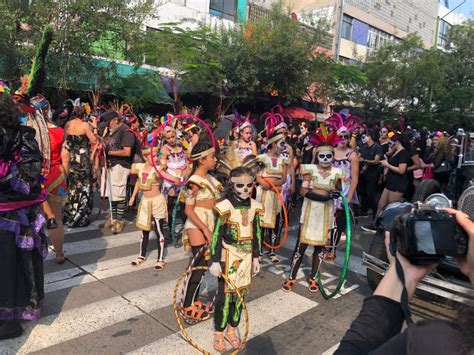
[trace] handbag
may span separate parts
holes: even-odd
[[[430,165],[428,165],[424,168],[423,173],[421,179],[424,180],[426,180],[433,179],[434,175],[433,173],[432,166]]]
[[[445,160],[439,166],[433,170],[434,174],[438,175],[449,174],[451,171],[451,164],[449,161]]]

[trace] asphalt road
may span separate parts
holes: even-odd
[[[41,319],[37,322],[24,322],[25,334],[19,338],[0,342],[0,354],[30,353],[57,354],[97,354],[137,353],[184,354],[198,353],[180,336],[172,305],[173,290],[177,279],[185,270],[189,262],[189,255],[171,246],[167,248],[167,265],[164,271],[155,271],[153,267],[156,259],[156,239],[152,238],[149,258],[139,267],[130,266],[130,262],[137,256],[141,234],[131,222],[119,236],[99,228],[106,216],[102,213],[101,218],[86,228],[67,231],[65,249],[67,260],[63,265],[56,265],[52,251],[45,262],[45,283],[46,295]],[[370,294],[365,277],[365,269],[361,264],[362,251],[368,248],[371,236],[363,233],[357,227],[353,240],[353,249],[347,279],[339,295],[327,301],[318,293],[309,293],[305,279],[310,268],[311,248],[309,248],[293,292],[282,292],[281,286],[289,270],[289,261],[296,238],[297,217],[293,213],[290,217],[292,224],[287,243],[278,253],[281,258],[280,264],[274,265],[265,257],[260,275],[254,278],[251,290],[246,302],[249,314],[249,340],[242,354],[332,354],[351,322],[358,314],[364,297]],[[415,318],[452,317],[454,312],[449,306],[415,300],[413,307]],[[212,319],[186,328],[195,341],[208,350],[212,351]],[[334,288],[340,275],[343,252],[334,263],[323,263],[321,270],[325,287]],[[202,295],[212,297],[216,286],[215,279],[206,274],[202,288]],[[241,331],[245,329],[243,321]]]

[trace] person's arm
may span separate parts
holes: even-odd
[[[208,243],[211,243],[212,236],[212,232],[209,228],[199,217],[194,210],[195,206],[195,201],[199,188],[197,185],[190,183],[191,188],[186,199],[185,210],[184,209],[185,214],[198,228],[204,235]]]
[[[110,156],[121,157],[130,157],[132,153],[132,148],[135,144],[135,137],[133,133],[129,131],[125,131],[123,134],[122,141],[121,143],[122,149],[118,150],[112,150],[108,152],[109,157]]]
[[[88,139],[91,145],[93,145],[97,143],[97,138],[92,131],[91,128],[87,122],[85,122],[83,123],[85,132]]]
[[[258,155],[256,143],[252,141],[251,143],[252,153],[252,154],[256,156]]]
[[[312,157],[311,164],[315,164],[316,162],[316,157],[317,153],[316,149],[313,149],[312,152]]]
[[[359,176],[359,161],[356,153],[353,151],[350,156],[349,160],[350,160],[351,175],[351,179],[350,186],[347,198],[348,202],[352,201],[355,192],[358,184]]]
[[[260,213],[256,212],[253,223],[253,232],[254,230],[253,236],[254,236],[252,240],[252,257],[257,259],[260,255],[261,249],[261,236],[260,217]]]
[[[407,169],[407,163],[409,158],[408,153],[404,148],[403,150],[398,153],[397,152],[398,162],[398,166],[391,165],[388,161],[389,160],[384,160],[381,162],[382,166],[387,168],[397,174],[402,175],[406,173]]]
[[[139,189],[139,185],[137,182],[134,187],[133,193],[132,194],[129,200],[129,206],[133,206],[135,201],[135,199],[138,193]]]
[[[288,170],[288,166],[287,164],[283,164],[282,173],[282,177],[278,179],[274,182],[274,185],[278,187],[282,185],[286,182]]]
[[[413,165],[407,168],[407,172],[416,170],[421,168],[422,166],[420,157],[418,153],[417,153],[413,155],[412,154],[411,158]]]
[[[373,160],[370,160],[362,159],[363,162],[367,163],[367,165],[378,165],[380,163],[381,155],[382,154],[376,154]]]
[[[310,182],[311,178],[310,174],[304,174],[303,177],[303,181],[302,186],[300,190],[300,195],[313,201],[324,202],[328,201],[332,198],[328,195],[330,194],[325,195],[321,195],[310,190]]]
[[[214,230],[212,234],[212,240],[210,244],[211,254],[211,259],[213,263],[218,263],[221,261],[222,253],[222,241],[225,230],[225,220],[221,215],[217,214],[216,224],[215,225]]]
[[[123,147],[123,149],[117,150],[109,150],[108,152],[108,156],[123,157],[130,157],[131,155],[131,147]]]
[[[64,147],[64,143],[61,150],[61,164],[63,168],[65,173],[68,175],[70,170],[70,154],[68,150]]]

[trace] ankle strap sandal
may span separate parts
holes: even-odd
[[[192,320],[199,321],[204,321],[210,318],[210,314],[204,310],[200,308],[196,307],[197,306],[193,304],[193,305],[186,307],[182,309],[182,315],[187,318]]]
[[[287,279],[282,286],[282,290],[287,292],[291,291],[294,286],[296,280],[292,279]]]
[[[308,290],[313,293],[314,293],[319,291],[319,287],[318,282],[315,278],[311,278],[309,279],[309,283]]]

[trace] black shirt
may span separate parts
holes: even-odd
[[[366,143],[361,146],[359,150],[360,153],[362,158],[366,160],[375,160],[376,155],[378,155],[380,159],[381,158],[383,157],[383,152],[381,147],[379,144],[375,143],[370,146]],[[376,175],[378,174],[380,170],[378,165],[367,165],[367,169],[364,174],[371,175]]]
[[[401,174],[396,173],[389,169],[387,174],[386,181],[386,188],[391,191],[404,193],[408,186],[408,182],[407,173]],[[389,158],[388,161],[389,164],[395,167],[399,167],[401,163],[402,164],[408,164],[410,160],[410,155],[406,149],[402,149],[397,153],[396,153]]]
[[[108,163],[111,167],[119,164],[125,168],[130,169],[134,158],[136,146],[136,138],[132,131],[123,123],[109,138],[107,145],[108,151],[112,151],[121,150],[127,147],[131,147],[131,155],[127,157],[120,157],[108,155]]]

